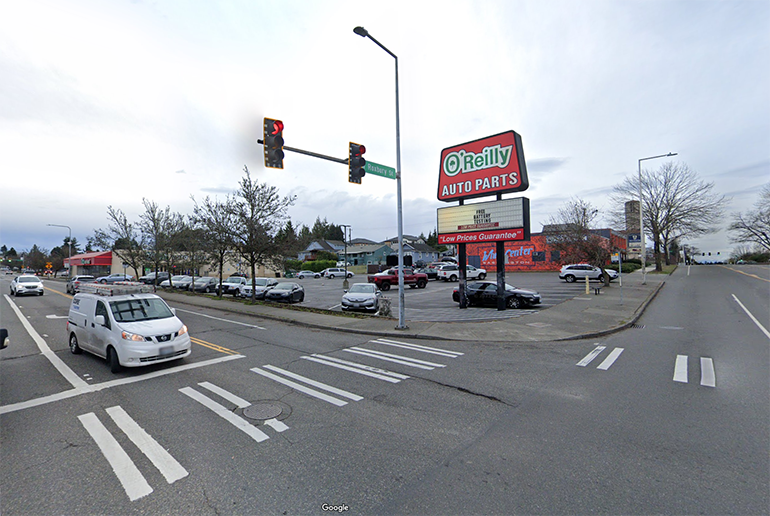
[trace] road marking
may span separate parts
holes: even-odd
[[[131,418],[122,407],[116,406],[105,409],[107,413],[136,446],[146,455],[164,477],[169,484],[187,476],[188,472],[154,439]]]
[[[68,316],[52,315],[47,315],[46,318],[49,319],[68,319]]]
[[[746,313],[765,335],[770,339],[770,333],[749,311],[733,293],[732,296],[735,300]]]
[[[597,347],[576,364],[576,365],[581,367],[585,367],[599,355],[606,347],[604,346],[597,346]]]
[[[239,353],[229,349],[203,340],[196,337],[191,337],[191,341],[194,343],[222,353],[234,355]]]
[[[673,381],[678,382],[684,383],[688,383],[688,357],[685,355],[677,355],[674,372]]]
[[[220,404],[212,400],[206,396],[189,387],[179,389],[179,391],[213,411],[217,415],[224,419],[256,441],[261,442],[269,439],[269,436],[239,416],[235,414]]]
[[[279,433],[289,429],[289,427],[282,422],[274,418],[271,419],[267,420],[266,419],[265,424],[269,426]]]
[[[348,349],[366,352],[385,357],[389,357],[393,358],[400,359],[419,364],[441,368],[446,367],[444,364],[436,363],[413,358],[399,355],[382,352],[380,351],[370,350],[354,346]]]
[[[378,339],[369,341],[370,343],[374,343],[418,351],[452,358],[456,358],[463,355],[463,353],[425,346],[386,339]]]
[[[198,312],[175,308],[176,311],[192,314],[220,321],[229,323],[248,327],[263,330],[267,329],[266,328],[259,326],[241,322],[222,318],[217,317],[205,314]]]
[[[345,406],[347,402],[333,397],[283,378],[258,368],[251,368],[252,371],[308,395],[322,400],[337,406]],[[296,377],[302,378],[302,381],[326,390],[332,392],[333,387],[296,375]],[[281,372],[291,377],[295,377],[294,373],[289,372],[273,366],[265,365],[266,368]]]
[[[131,501],[141,498],[154,491],[125,451],[93,412],[79,416],[78,418],[97,445],[107,460]]]
[[[304,359],[325,365],[338,368],[344,370],[371,377],[392,383],[399,383],[401,380],[366,370],[356,365],[350,366],[339,363],[334,363],[337,361],[331,361],[327,360],[327,357],[322,357],[315,355],[311,356],[303,356],[299,358]]]
[[[740,274],[767,282],[770,282],[770,280],[761,277],[754,274],[747,273],[733,268],[724,266],[725,265],[720,265],[720,267],[727,269]]]
[[[609,369],[624,350],[624,348],[615,348],[601,364],[596,368],[601,370],[605,370]]]
[[[415,359],[410,359],[406,357],[362,349],[362,348],[353,347],[344,349],[342,351],[361,355],[382,360],[409,366],[425,370],[432,370],[436,367],[446,367],[441,364],[436,364],[432,366],[422,364]],[[392,357],[399,357],[397,358],[390,358]]]
[[[251,405],[251,403],[209,382],[199,382],[198,385],[214,393],[236,405],[239,408],[245,408]]]
[[[716,387],[716,383],[714,366],[712,358],[701,357],[700,361],[701,369],[701,380],[700,385],[708,387]]]

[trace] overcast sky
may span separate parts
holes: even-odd
[[[49,249],[60,244],[69,231],[46,224],[68,225],[80,243],[106,224],[109,205],[138,220],[143,197],[184,214],[192,213],[192,198],[223,197],[235,190],[246,165],[254,177],[298,198],[289,213],[294,224],[312,226],[317,217],[335,224],[352,224],[352,235],[378,241],[397,235],[396,181],[367,174],[361,186],[348,183],[347,166],[287,152],[283,170],[265,169],[258,140],[264,116],[283,119],[285,145],[346,159],[349,140],[367,145],[366,159],[395,168],[395,60],[372,42],[352,33],[358,24],[399,57],[399,73],[404,234],[427,234],[436,227],[437,189],[441,149],[512,129],[521,134],[531,187],[522,194],[531,200],[532,232],[539,232],[552,213],[573,197],[586,199],[602,210],[609,209],[612,187],[637,171],[637,159],[671,152],[730,199],[728,213],[749,208],[770,176],[770,3],[766,0],[733,1],[523,0],[481,1],[324,1],[82,0],[26,1],[0,0],[0,242],[21,252],[34,244]],[[705,251],[728,253],[732,247],[725,231],[687,242]],[[642,166],[657,169],[664,160],[649,160]]]

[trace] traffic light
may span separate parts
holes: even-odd
[[[365,146],[349,142],[349,182],[359,184],[361,184],[361,178],[366,174],[364,169],[366,162],[362,155],[366,152]]]
[[[265,167],[283,169],[283,163],[284,153],[283,149],[284,141],[282,136],[282,132],[284,127],[283,122],[279,120],[264,118],[263,135],[264,159]]]

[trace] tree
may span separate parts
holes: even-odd
[[[183,219],[180,214],[171,212],[169,205],[162,211],[156,203],[143,198],[143,204],[146,210],[140,217],[139,228],[142,233],[145,244],[146,258],[152,263],[157,283],[157,274],[162,264],[166,264],[169,269],[174,251],[174,239],[182,229]]]
[[[668,252],[664,253],[672,242],[677,241],[681,242],[689,238],[716,231],[716,224],[720,221],[726,201],[724,196],[712,193],[714,183],[707,183],[699,179],[696,173],[685,164],[669,162],[664,164],[656,171],[641,170],[641,181],[643,199],[644,231],[652,236],[657,271],[662,271],[663,256],[669,264]],[[626,200],[638,198],[639,186],[639,178],[637,174],[625,178],[621,184],[615,186],[612,200],[616,207],[617,212],[623,211]]]
[[[739,212],[733,214],[733,220],[728,229],[731,235],[731,241],[735,243],[746,244],[753,244],[762,248],[766,251],[770,251],[770,183],[767,183],[763,188],[760,193],[759,199],[755,202],[754,209],[744,213]]]
[[[46,262],[48,261],[49,252],[47,249],[41,248],[40,249],[35,243],[32,248],[24,254],[24,262],[26,266],[36,271],[41,271],[45,269]]]
[[[92,241],[96,247],[103,249],[109,249],[133,269],[137,277],[139,277],[144,257],[144,247],[141,234],[136,224],[129,222],[127,217],[123,211],[108,205],[108,216],[110,223],[107,230],[96,229]]]
[[[254,300],[256,288],[255,279],[257,266],[277,266],[282,262],[281,249],[275,237],[279,229],[288,218],[287,209],[295,202],[296,196],[280,198],[276,187],[272,187],[251,178],[248,168],[244,166],[245,177],[241,179],[235,198],[229,208],[235,222],[234,230],[232,234],[235,249],[250,268],[252,284],[252,300]]]
[[[201,229],[208,237],[209,242],[208,249],[208,256],[210,264],[218,268],[220,288],[217,295],[222,296],[223,271],[228,255],[235,247],[233,235],[238,229],[232,205],[234,201],[228,196],[225,202],[220,202],[216,200],[212,200],[207,196],[200,205],[192,198],[194,205],[194,213],[190,221],[191,225]]]
[[[609,285],[609,276],[604,269],[605,265],[609,260],[612,249],[606,239],[592,232],[592,226],[599,212],[590,202],[578,199],[573,199],[560,208],[555,216],[550,217],[550,223],[543,226],[543,233],[550,248],[560,253],[561,260],[566,263],[587,263],[602,269],[602,275],[606,285]]]

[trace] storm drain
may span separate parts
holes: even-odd
[[[280,404],[276,402],[257,402],[243,409],[243,416],[250,419],[257,420],[267,420],[279,417],[284,411],[284,407]]]
[[[633,324],[629,327],[635,329],[641,329],[645,328],[645,325],[641,324]]]

